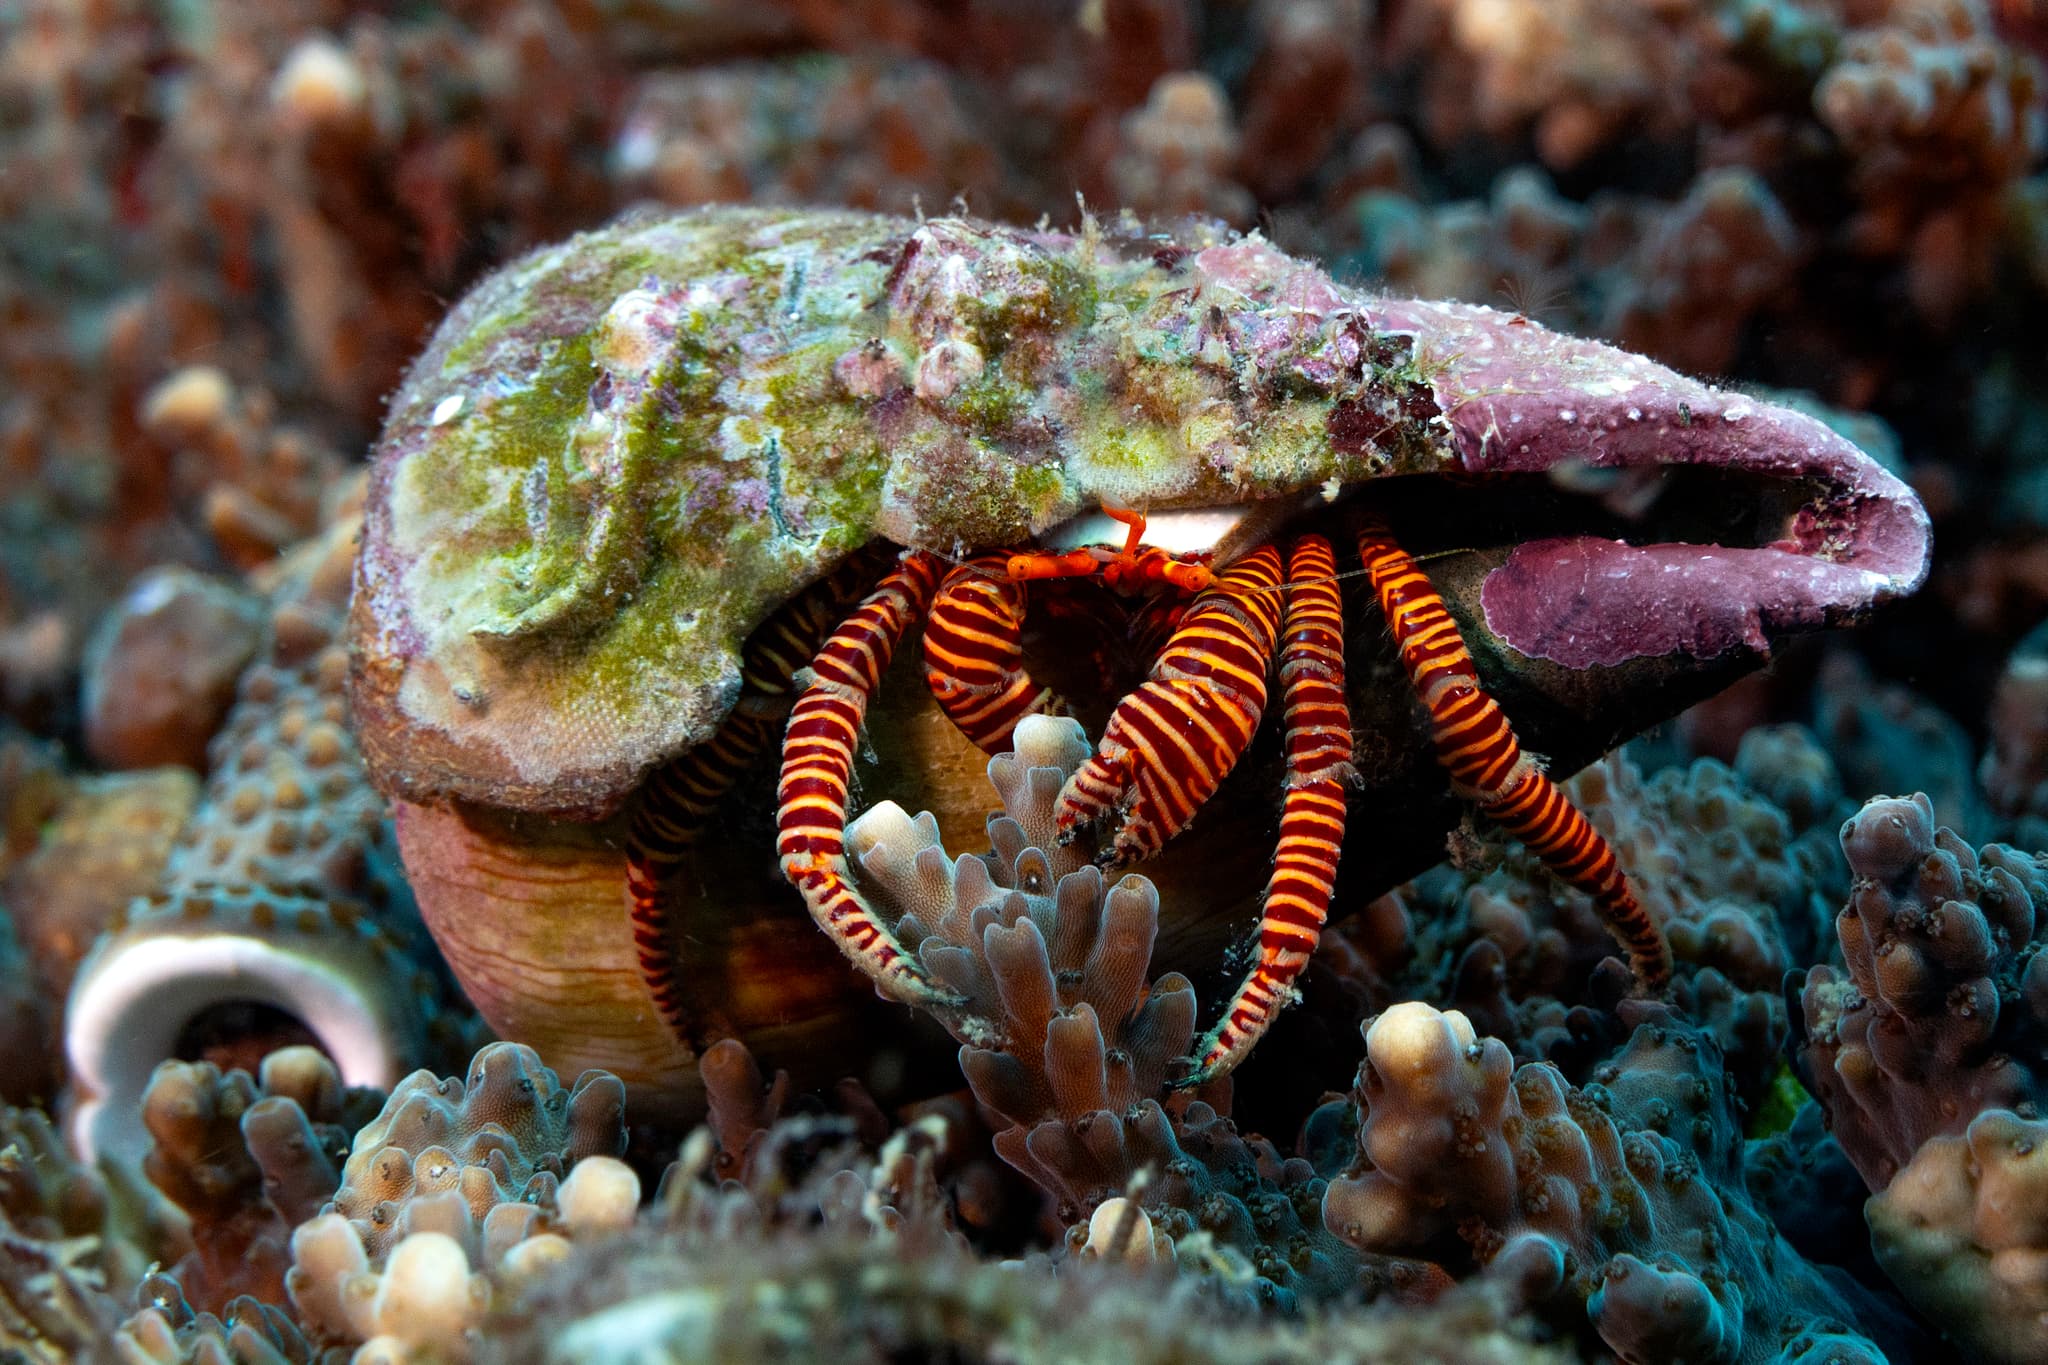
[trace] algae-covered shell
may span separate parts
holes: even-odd
[[[1152,244],[1007,229],[956,219],[914,222],[854,213],[720,209],[628,219],[525,258],[480,287],[451,314],[394,403],[381,449],[356,614],[358,720],[381,774],[408,797],[451,795],[521,810],[597,815],[615,807],[652,763],[703,738],[732,702],[738,645],[767,611],[874,536],[943,549],[1016,542],[1106,498],[1150,505],[1234,502],[1445,462],[1451,447],[1402,415],[1430,407],[1412,366],[1365,354],[1375,341],[1361,318],[1328,327],[1319,313],[1248,312],[1247,289],[1296,288],[1304,305],[1328,312],[1327,281],[1296,266],[1297,287],[1230,263],[1245,254],[1285,261],[1258,243],[1216,241],[1224,261],[1171,260]],[[1329,394],[1342,385],[1383,435],[1332,446]]]
[[[1574,537],[1517,553],[1485,600],[1508,643],[1576,667],[1648,652],[1767,647],[1770,632],[1836,618],[1914,586],[1926,570],[1926,518],[1904,486],[1819,422],[1486,308],[1372,299],[1252,236],[1029,231],[956,218],[914,221],[843,211],[722,208],[633,216],[521,259],[479,287],[451,313],[395,398],[377,459],[354,616],[356,717],[373,770],[394,794],[588,819],[614,811],[653,764],[705,738],[734,699],[739,645],[769,610],[873,537],[949,552],[1019,542],[1105,500],[1154,509],[1287,498],[1396,474],[1684,464],[1744,468],[1798,486],[1797,504],[1764,546],[1633,556]],[[1558,640],[1559,592],[1589,587],[1600,600],[1571,612],[1570,641]],[[1649,615],[1668,620],[1680,604],[1697,624],[1631,645]],[[1664,588],[1654,603],[1629,596],[1647,574]]]
[[[396,801],[400,843],[430,930],[490,1025],[568,1069],[600,1065],[625,1077],[636,1102],[690,1107],[696,1059],[667,1032],[642,979],[622,898],[621,834],[646,771],[705,738],[734,703],[740,646],[770,610],[875,538],[946,553],[1067,536],[1100,505],[1235,509],[1220,557],[1300,516],[1341,532],[1346,496],[1368,497],[1418,553],[1526,745],[1565,772],[1753,668],[1789,633],[1852,620],[1925,576],[1927,517],[1904,485],[1821,421],[1488,308],[1372,298],[1250,236],[1028,231],[954,218],[918,222],[838,211],[726,209],[635,216],[515,262],[457,305],[395,399],[373,476],[352,616],[354,717],[373,776]],[[773,860],[771,775],[756,771],[728,803],[676,913],[700,1014],[807,1083],[846,1074],[894,1047],[862,981],[813,939]],[[1428,728],[1368,603],[1348,661],[1358,772],[1339,903],[1353,904],[1433,862],[1462,810],[1432,756]],[[1270,748],[1239,766],[1200,828],[1145,867],[1162,894],[1161,965],[1208,970],[1255,919],[1281,776]],[[903,651],[868,726],[878,764],[862,763],[863,795],[936,812],[944,837],[963,848],[982,826],[981,756],[917,694],[915,651]]]

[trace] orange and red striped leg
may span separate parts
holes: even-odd
[[[850,557],[838,570],[772,614],[752,636],[741,656],[742,691],[731,715],[708,740],[658,768],[644,786],[627,831],[625,893],[639,970],[656,1009],[678,1040],[701,1051],[703,1022],[692,1017],[686,995],[675,885],[717,806],[775,736],[788,709],[796,671],[805,666],[842,615],[880,573],[882,560],[866,550]]]
[[[1334,552],[1328,539],[1312,534],[1299,540],[1290,552],[1280,671],[1286,728],[1288,788],[1283,803],[1275,865],[1264,895],[1258,960],[1196,1052],[1197,1069],[1184,1083],[1201,1084],[1236,1067],[1295,995],[1293,982],[1316,951],[1330,904],[1346,820],[1345,785],[1353,777],[1353,739],[1345,688],[1343,620]]]
[[[702,1048],[701,1025],[689,1009],[679,944],[674,882],[688,861],[713,810],[774,735],[774,722],[761,716],[734,714],[705,742],[657,770],[645,786],[627,834],[625,892],[639,971],[658,1012],[677,1040],[694,1049]]]
[[[1121,811],[1123,820],[1104,861],[1122,861],[1150,856],[1185,825],[1236,763],[1259,725],[1267,699],[1266,681],[1279,629],[1281,560],[1274,547],[1264,546],[1222,571],[1192,604],[1150,672],[1150,678],[1116,707],[1094,756],[1067,781],[1056,811],[1057,826],[1066,833]]]
[[[957,999],[934,984],[853,884],[845,852],[845,829],[854,754],[867,707],[905,631],[924,614],[939,576],[939,561],[924,552],[908,552],[894,572],[841,624],[813,658],[808,682],[792,710],[785,735],[778,793],[778,854],[784,874],[802,894],[815,921],[883,993],[909,1004],[932,1005],[955,1003]]]
[[[1022,642],[1025,594],[1024,583],[1007,575],[1008,555],[984,555],[953,569],[942,582],[925,624],[924,647],[928,686],[940,707],[967,737],[986,752],[996,753],[1008,748],[1015,726],[1029,714],[1065,715],[1065,706],[1053,691],[1034,682],[1024,669]]]
[[[1458,629],[1428,579],[1382,525],[1368,524],[1359,534],[1359,553],[1392,630],[1404,667],[1430,715],[1437,754],[1457,790],[1520,841],[1562,880],[1588,893],[1611,933],[1626,951],[1641,990],[1661,993],[1671,975],[1671,955],[1664,936],[1634,895],[1607,842],[1531,758],[1524,754],[1504,713],[1484,691]]]

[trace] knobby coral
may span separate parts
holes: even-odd
[[[564,1234],[616,1230],[631,1222],[639,1203],[639,1179],[615,1158],[624,1150],[623,1088],[615,1077],[590,1072],[566,1088],[529,1048],[496,1043],[475,1055],[466,1081],[418,1071],[396,1086],[380,1114],[356,1134],[332,1202],[293,1231],[286,1287],[302,1320],[319,1341],[365,1342],[371,1361],[466,1355],[491,1297],[489,1273],[523,1274],[564,1253]]]
[[[2047,1123],[1996,1107],[1976,1114],[1963,1131],[1930,1138],[1866,1208],[1875,1255],[1905,1298],[1987,1361],[2016,1362],[2039,1359],[2048,1347],[2048,1294],[2043,1291],[2039,1268],[2048,1249],[2042,1209],[2048,1208]]]
[[[1713,1040],[1681,1020],[1648,1006],[1629,1041],[1588,1087],[1571,1087],[1549,1063],[1515,1065],[1504,1043],[1479,1036],[1464,1016],[1412,1001],[1371,1021],[1356,1096],[1361,1113],[1356,1160],[1330,1190],[1323,1209],[1332,1229],[1360,1248],[1438,1259],[1459,1274],[1480,1266],[1536,1310],[1583,1321],[1623,1360],[1797,1360],[1825,1348],[1830,1359],[1887,1359],[1871,1335],[1910,1344],[1910,1329],[1847,1278],[1805,1261],[1751,1202],[1740,1181],[1741,1131]]]
[[[1926,795],[1871,800],[1842,830],[1842,843],[1857,881],[1836,923],[1846,968],[1819,965],[1804,974],[1793,1046],[1803,1080],[1828,1110],[1830,1127],[1871,1189],[1883,1189],[1929,1138],[1960,1133],[1983,1109],[2021,1107],[2030,1113],[2041,1103],[2040,1034],[2048,1017],[2048,961],[2035,951],[2039,909],[2048,899],[2048,870],[2039,858],[1999,844],[1974,848],[1936,821]]]
[[[340,695],[348,660],[335,639],[355,524],[345,517],[277,567],[260,659],[240,674],[235,700],[211,746],[212,770],[197,806],[148,894],[110,909],[104,930],[74,982],[64,1028],[70,1064],[81,1095],[73,1126],[85,1148],[138,1154],[143,1139],[136,1118],[145,1086],[157,1061],[201,1049],[248,1070],[269,1046],[310,1040],[330,1051],[348,1084],[383,1086],[434,1048],[444,988],[395,861],[383,801],[366,783]]]

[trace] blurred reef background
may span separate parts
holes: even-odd
[[[164,1362],[747,1360],[2048,1361],[2048,245],[2048,7],[2019,0],[455,0],[0,0],[0,1286],[0,1360]],[[806,1091],[731,1040],[700,1057],[688,1111],[650,1112],[625,1082],[490,1036],[427,932],[349,721],[347,611],[368,456],[388,398],[446,310],[492,267],[643,203],[843,206],[1070,226],[1085,212],[1221,221],[1378,292],[1488,304],[1819,415],[1912,485],[1935,527],[1929,582],[1859,631],[1815,635],[1568,782],[1666,928],[1681,969],[1668,1002],[1631,1000],[1598,919],[1516,844],[1467,828],[1438,869],[1338,910],[1303,997],[1234,1082],[1168,1088],[1191,987],[1149,961],[1167,898],[1062,902],[1050,957],[964,946],[1022,1050],[848,1066],[849,1080]],[[189,1010],[125,1015],[73,980],[218,977],[220,941],[304,1012],[194,986]],[[373,1046],[405,1064],[384,1088],[349,1086],[321,1013],[375,1019]],[[1043,828],[1045,792],[994,772],[985,807]],[[573,875],[571,854],[511,866],[500,895]],[[998,881],[1029,860],[998,846]]]

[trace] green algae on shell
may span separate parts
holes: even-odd
[[[706,737],[732,703],[740,644],[769,610],[875,536],[943,551],[1019,542],[1105,500],[1159,508],[1244,502],[1449,465],[1456,456],[1406,340],[1372,335],[1359,313],[1337,310],[1325,276],[1251,238],[1185,241],[1021,231],[956,219],[915,222],[859,213],[725,208],[629,218],[525,257],[483,284],[453,310],[395,398],[380,448],[354,612],[356,721],[379,781],[398,794],[589,818],[613,811],[652,765]],[[1203,248],[1232,253],[1227,269],[1202,267]]]
[[[1517,658],[1588,674],[1659,656],[1681,669],[1760,662],[1787,633],[1852,622],[1925,578],[1928,520],[1906,485],[1812,416],[1684,378],[1652,361],[1484,307],[1380,298],[1347,288],[1253,236],[1027,231],[957,218],[914,221],[843,211],[718,208],[631,217],[513,263],[454,309],[394,402],[377,460],[353,607],[355,717],[374,776],[389,794],[591,820],[614,813],[653,765],[706,738],[734,701],[739,645],[771,609],[876,537],[948,554],[1021,543],[1105,502],[1161,509],[1266,503],[1242,535],[1360,483],[1392,475],[1455,474],[1447,490],[1416,527],[1439,548],[1513,547],[1479,593],[1486,626]],[[1474,525],[1479,484],[1515,495],[1585,470],[1684,476],[1658,509],[1677,526]]]

